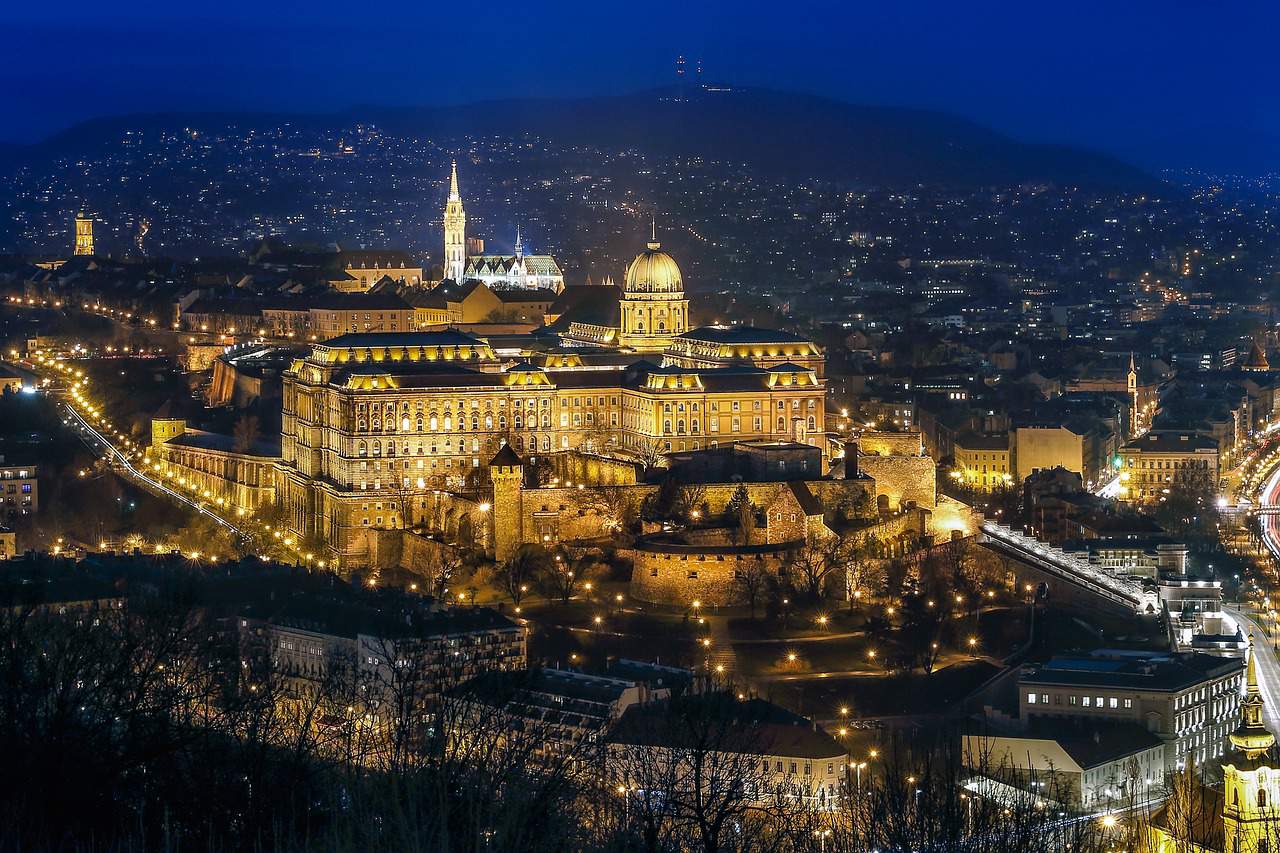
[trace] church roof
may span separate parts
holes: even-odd
[[[1255,340],[1252,344],[1250,351],[1243,365],[1244,369],[1270,370],[1269,362],[1263,350]]]
[[[563,273],[554,258],[548,255],[524,255],[519,257],[510,255],[474,255],[467,258],[465,269],[465,275],[492,275],[497,276],[510,275],[518,263],[523,264],[524,274],[547,277],[560,277]]]

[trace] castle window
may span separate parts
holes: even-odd
[[[1267,792],[1265,788],[1260,788],[1258,791],[1258,795],[1257,799],[1259,808],[1267,808]],[[1259,849],[1261,852],[1261,845]]]

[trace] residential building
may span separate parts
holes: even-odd
[[[739,700],[727,693],[714,693],[631,706],[608,735],[607,775],[624,797],[665,782],[671,796],[695,796],[700,783],[703,796],[723,796],[728,790],[743,790],[750,801],[763,804],[780,798],[803,800],[820,809],[837,808],[841,791],[850,784],[848,756],[845,747],[810,721],[762,699]],[[694,766],[702,768],[702,773],[692,773]]]
[[[1047,807],[1066,808],[1072,811],[1094,811],[1147,800],[1160,793],[1165,777],[1165,744],[1156,734],[1136,723],[1042,721],[1027,731],[1003,730],[985,724],[982,732],[963,736],[962,753],[965,768],[977,775],[966,783],[966,787],[978,794],[997,794],[1002,786],[1010,786],[1028,794]]]
[[[1151,503],[1161,500],[1178,488],[1197,494],[1210,493],[1218,488],[1219,449],[1216,441],[1202,434],[1176,431],[1152,431],[1124,445],[1120,451],[1121,499],[1137,503]]]
[[[1135,652],[1100,651],[1089,657],[1056,657],[1039,666],[1024,671],[1019,680],[1019,718],[1031,724],[1041,718],[1081,719],[1135,723],[1158,735],[1165,744],[1164,765],[1170,771],[1193,759],[1200,764],[1224,755],[1226,737],[1237,714],[1243,672],[1240,660],[1197,653],[1154,654]]]
[[[4,456],[0,455],[0,514],[6,517],[34,514],[39,508],[39,493],[36,465],[6,463]]]
[[[992,491],[1011,487],[1014,483],[1013,477],[1015,470],[1012,464],[1012,453],[1008,434],[990,434],[966,433],[956,438],[953,447],[956,479],[967,487],[980,491]]]

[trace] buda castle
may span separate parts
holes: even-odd
[[[348,333],[314,344],[283,373],[282,426],[278,453],[234,454],[207,435],[162,422],[153,431],[153,452],[167,468],[230,498],[236,505],[277,504],[286,510],[289,529],[303,541],[323,540],[332,555],[351,565],[369,560],[371,531],[414,526],[431,504],[450,503],[453,530],[462,518],[484,540],[490,463],[501,450],[529,459],[579,449],[607,458],[653,463],[663,455],[754,441],[808,444],[828,462],[824,425],[823,354],[817,345],[791,333],[748,327],[690,327],[689,304],[679,266],[652,234],[647,247],[628,265],[621,288],[602,285],[567,288],[532,332],[495,334],[457,329]],[[446,218],[446,268],[462,276],[477,260],[463,257],[463,213],[454,172]]]

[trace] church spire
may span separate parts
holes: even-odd
[[[517,258],[523,258],[523,248],[521,230],[521,224],[517,221],[517,233],[515,243],[515,254]]]
[[[651,239],[648,244],[648,249],[654,251],[655,251],[661,248],[661,244],[656,239],[656,215],[651,211]]]
[[[1246,673],[1246,694],[1240,705],[1241,722],[1229,737],[1234,747],[1245,754],[1247,758],[1253,759],[1270,750],[1275,744],[1275,737],[1266,727],[1263,721],[1265,706],[1261,693],[1257,675],[1255,651],[1253,639],[1250,635]]]
[[[443,278],[461,282],[464,278],[466,262],[465,212],[459,191],[456,164],[455,159],[451,164],[450,189],[444,212],[444,233]]]

